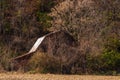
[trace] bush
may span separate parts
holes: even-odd
[[[6,50],[7,47],[0,46],[0,58],[1,56],[0,61],[0,70],[10,71],[11,70],[11,66],[10,59],[12,58],[12,54],[13,54],[11,50],[8,48],[8,50]]]
[[[105,43],[105,47],[102,55],[101,56],[102,59],[104,63],[103,62],[103,67],[108,70],[117,71],[115,72],[120,72],[120,68],[119,70],[120,64],[120,40],[117,38],[110,38],[106,44]]]
[[[120,64],[120,53],[119,49],[120,45],[120,40],[116,38],[112,38],[114,39],[109,39],[107,43],[106,43],[104,47],[103,52],[102,54],[95,57],[94,57],[90,55],[87,56],[87,66],[88,72],[93,73],[106,74],[109,75],[107,74],[111,75],[114,75],[118,73],[120,73],[120,68],[119,70]]]
[[[41,27],[39,29],[45,32],[49,31],[48,30],[49,27],[50,29],[51,25],[51,21],[52,19],[49,15],[48,17],[48,13],[38,11],[36,14],[36,18],[37,20],[41,25]]]
[[[47,54],[43,53],[36,53],[29,61],[28,66],[30,67],[27,67],[28,71],[32,72],[33,73],[60,73],[61,68],[60,70],[60,64],[59,59],[56,58],[52,56],[48,56]]]

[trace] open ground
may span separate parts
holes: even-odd
[[[120,76],[103,76],[89,75],[61,75],[47,74],[32,74],[22,73],[24,74],[20,73],[0,73],[0,80],[120,80]]]

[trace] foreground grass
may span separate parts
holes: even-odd
[[[28,74],[24,73],[26,74],[18,73],[0,73],[0,80],[120,80],[120,76],[102,76],[88,75],[61,75],[47,74]]]

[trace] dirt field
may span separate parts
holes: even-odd
[[[20,74],[16,73],[18,74],[14,73],[0,73],[0,80],[120,80],[120,76],[95,76],[91,75],[93,76],[89,75],[60,75],[46,74],[24,74],[18,73]]]

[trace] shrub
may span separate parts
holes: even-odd
[[[41,25],[40,30],[46,31],[47,33],[48,28],[52,27],[51,26],[51,21],[52,19],[49,15],[48,17],[48,13],[38,11],[36,14],[36,18],[37,20]]]
[[[119,70],[120,64],[120,53],[119,49],[120,45],[120,40],[116,38],[112,38],[107,41],[107,42],[104,46],[103,53],[100,55],[94,57],[90,55],[87,56],[87,66],[88,72],[92,73],[107,74],[114,75],[118,73],[120,73],[120,68]]]
[[[6,50],[7,47],[2,47],[4,46],[1,47],[0,45],[0,58],[1,56],[0,63],[0,69],[7,71],[10,71],[11,69],[10,59],[12,58],[12,51],[10,49]]]
[[[60,64],[59,59],[56,58],[52,56],[48,56],[47,54],[43,53],[37,53],[30,59],[28,64],[29,68],[27,66],[28,71],[36,73],[36,72],[39,73],[60,73]]]
[[[103,61],[103,67],[108,70],[117,71],[115,72],[120,72],[120,68],[119,70],[120,64],[119,65],[120,59],[120,40],[116,38],[110,38],[106,44],[105,43],[105,47],[102,55],[101,56],[101,57]]]

